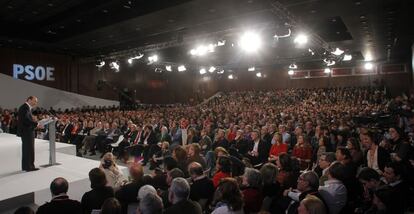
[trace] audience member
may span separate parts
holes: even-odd
[[[171,184],[169,192],[169,200],[173,205],[170,207],[165,209],[165,213],[168,214],[201,214],[202,210],[199,204],[189,199],[190,191],[190,187],[187,181],[183,178],[174,178],[174,179]]]
[[[106,175],[105,174],[103,170],[99,168],[93,168],[89,173],[89,179],[91,183],[91,186],[92,190],[87,192],[82,196],[82,200],[81,201],[83,213],[88,213],[89,214],[94,209],[100,209],[105,200],[108,198],[114,197],[114,192],[112,187],[108,186],[107,185]]]
[[[61,177],[59,177],[55,179],[51,182],[50,189],[52,196],[52,200],[42,205],[38,208],[36,213],[42,214],[43,213],[47,214],[50,213],[68,213],[66,214],[75,213],[82,213],[82,210],[81,203],[78,201],[70,199],[67,193],[69,186],[68,181]]]

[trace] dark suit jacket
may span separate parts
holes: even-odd
[[[110,187],[105,187],[107,186],[103,187],[97,188],[91,190],[91,191],[85,193],[82,197],[81,202],[83,213],[88,214],[94,209],[101,209],[101,207],[103,203],[107,198],[114,197],[114,192],[112,188]]]
[[[204,178],[194,181],[192,185],[191,186],[190,195],[190,199],[194,201],[198,201],[201,199],[208,199],[209,202],[212,198],[214,194],[215,190],[212,180],[207,177],[204,177]]]
[[[60,196],[55,198],[50,202],[46,202],[46,203],[39,207],[36,213],[39,214],[59,213],[66,214],[80,214],[82,213],[82,209],[81,204],[79,201],[69,199],[69,197],[67,196]]]
[[[188,199],[189,200],[183,200],[171,206],[164,211],[165,214],[201,214],[202,212],[201,206],[196,202],[192,201]]]
[[[258,155],[257,160],[258,158],[259,163],[263,163],[267,161],[269,154],[270,149],[272,144],[265,141],[261,140],[259,141],[258,150]],[[249,150],[247,151],[252,151],[254,147],[254,143],[255,142],[251,141],[249,146]]]
[[[123,213],[127,213],[127,208],[129,203],[134,203],[138,202],[137,197],[139,189],[144,185],[144,183],[139,181],[140,182],[132,182],[127,184],[123,186],[115,193],[115,197],[118,199],[122,206]]]
[[[145,134],[143,133],[141,136],[142,141],[140,142],[144,143],[144,142],[147,137],[147,142],[148,145],[154,145],[158,143],[155,133],[152,130],[149,134],[148,139],[147,136],[148,134],[149,133]]]
[[[37,125],[37,122],[34,121],[32,117],[32,114],[29,105],[25,103],[19,107],[18,114],[18,118],[17,135],[20,136],[26,135],[32,132],[33,132]]]

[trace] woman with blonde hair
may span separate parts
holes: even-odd
[[[124,176],[122,172],[118,167],[116,163],[115,159],[112,153],[108,152],[103,156],[101,160],[100,166],[99,168],[103,170],[105,174],[107,181],[107,185],[112,187],[115,191],[117,190],[123,185],[127,182],[127,180]]]

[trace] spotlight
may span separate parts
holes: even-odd
[[[333,60],[328,59],[324,59],[324,63],[325,62],[327,66],[331,66],[336,64],[337,63]]]
[[[206,54],[207,52],[207,47],[200,45],[202,46],[197,47],[196,51],[196,55],[202,56]]]
[[[234,79],[234,77],[231,73],[229,76],[228,74],[228,79],[232,79],[230,80]]]
[[[345,54],[343,58],[343,61],[348,61],[352,60],[352,55],[350,54]]]
[[[132,63],[134,59],[139,59],[143,57],[145,55],[143,54],[139,54],[139,55],[132,57],[127,60],[129,64],[133,64]]]
[[[226,41],[224,40],[220,40],[217,42],[217,46],[224,46]]]
[[[309,54],[310,52],[312,56],[315,55],[315,54],[312,49],[309,48],[308,50]]]
[[[96,65],[96,67],[101,68],[105,65],[105,61],[101,60],[103,61],[99,61]]]
[[[157,73],[162,73],[163,70],[159,68],[155,68],[154,72],[155,71]]]
[[[148,57],[149,63],[153,63],[158,61],[158,56],[157,55],[153,55]]]
[[[262,76],[262,74],[263,73],[260,72],[256,73],[256,76],[259,78],[263,77]]]
[[[288,73],[288,75],[292,76],[293,74],[294,76],[294,70],[289,70]]]
[[[167,65],[166,67],[165,65],[166,70],[170,72],[172,71],[172,66],[171,65]]]
[[[180,65],[178,68],[178,72],[182,72],[186,71],[186,67],[184,65]]]
[[[202,75],[206,74],[206,69],[205,68],[201,68],[199,71],[200,74]]]
[[[255,67],[250,67],[249,66],[248,71],[255,71]]]
[[[111,62],[110,64],[110,68],[114,70],[116,71],[114,72],[119,72],[119,69],[120,67],[118,63],[114,61],[115,62]]]
[[[341,55],[345,52],[344,51],[338,48],[336,48],[334,52],[330,52],[333,54],[337,56]]]
[[[196,55],[197,54],[197,50],[195,49],[191,49],[190,54],[192,55]]]
[[[367,70],[372,70],[374,66],[373,65],[372,63],[368,62],[364,64],[364,68]]]
[[[329,68],[325,68],[324,71],[324,73],[328,74],[331,73],[331,69]]]
[[[296,36],[294,40],[294,44],[295,43],[299,45],[303,45],[307,43],[308,42],[308,38],[307,36],[303,34],[300,34]]]
[[[294,64],[289,65],[289,69],[297,69],[297,65],[293,63]]]
[[[239,45],[244,51],[249,52],[255,52],[259,49],[261,45],[261,41],[260,37],[256,34],[251,32],[245,32],[240,39],[239,44]]]
[[[223,74],[224,73],[224,69],[222,69],[216,73],[220,74]]]
[[[209,69],[209,72],[212,73],[217,69],[213,66],[212,65]]]

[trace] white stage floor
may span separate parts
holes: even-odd
[[[35,139],[35,166],[40,168],[40,170],[31,172],[25,172],[21,170],[21,139],[13,135],[2,133],[0,136],[0,204],[4,200],[30,193],[34,193],[34,203],[41,206],[45,201],[49,201],[51,197],[49,187],[52,180],[57,177],[63,177],[69,181],[69,196],[73,199],[80,200],[84,192],[90,191],[88,174],[91,169],[99,166],[99,161],[92,160],[75,156],[76,150],[74,145],[60,143],[56,143],[56,161],[61,164],[45,168],[39,167],[49,163],[49,141]],[[2,213],[1,207],[0,213]]]

